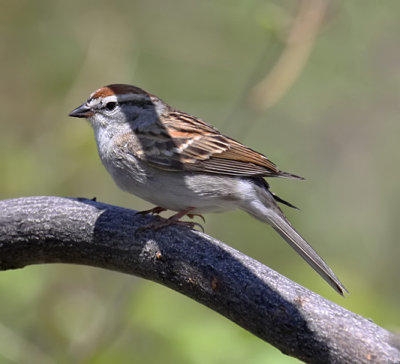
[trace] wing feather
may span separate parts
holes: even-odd
[[[147,130],[136,130],[135,133],[143,149],[143,153],[141,157],[156,167],[171,170],[182,170],[238,176],[252,176],[302,178],[279,170],[276,165],[263,155],[230,138],[223,136],[217,129],[201,120],[188,114],[172,110],[163,123],[157,122],[151,135]]]

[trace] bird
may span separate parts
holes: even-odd
[[[300,235],[293,227],[277,203],[294,206],[271,192],[270,187],[265,178],[278,177],[302,180],[300,176],[280,170],[275,164],[264,155],[223,134],[214,127],[201,119],[172,107],[158,97],[138,87],[125,84],[112,84],[100,88],[93,92],[85,102],[70,113],[70,117],[87,118],[93,129],[98,151],[101,161],[116,183],[121,189],[137,196],[155,205],[153,209],[144,211],[156,214],[166,210],[171,210],[176,212],[173,216],[166,220],[166,224],[180,222],[180,218],[186,215],[190,217],[210,212],[222,212],[237,209],[241,209],[258,220],[268,224],[318,273],[341,295],[348,292],[332,270],[316,252]]]

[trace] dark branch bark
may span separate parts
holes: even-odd
[[[19,268],[32,264],[63,262],[89,265],[128,273],[158,282],[186,295],[218,312],[259,337],[275,346],[285,353],[311,363],[400,363],[400,341],[398,337],[370,321],[339,306],[300,286],[267,267],[207,235],[179,226],[172,226],[156,231],[148,230],[134,234],[137,228],[154,221],[157,217],[135,215],[135,211],[83,199],[51,197],[31,197],[0,201],[0,270]]]

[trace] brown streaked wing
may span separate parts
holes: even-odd
[[[224,136],[214,127],[199,119],[184,113],[178,112],[171,112],[167,128],[168,133],[175,139],[179,139],[182,134],[186,134],[186,142],[188,145],[182,151],[182,162],[189,162],[183,166],[185,170],[201,171],[211,173],[221,173],[229,175],[254,176],[255,175],[279,175],[279,169],[263,155],[249,148],[234,140]],[[189,156],[189,160],[185,159]]]
[[[222,153],[214,156],[217,158],[233,160],[250,163],[263,167],[268,170],[274,173],[278,173],[279,170],[274,163],[270,161],[267,157],[236,141],[232,139],[229,139],[230,148],[226,151]]]
[[[249,148],[234,140],[224,136],[214,127],[199,119],[184,113],[175,110],[170,112],[163,125],[157,125],[163,131],[157,133],[157,139],[144,132],[137,134],[144,150],[144,159],[156,167],[171,170],[183,170],[237,176],[277,176],[298,178],[299,177],[280,171],[275,164],[263,155]]]
[[[295,179],[304,180],[304,178],[290,173],[279,170],[276,165],[263,155],[251,149],[232,139],[228,138],[230,148],[222,153],[214,153],[211,158],[205,161],[198,161],[199,167],[203,168],[205,172],[220,173],[241,176],[252,176],[275,177],[291,178]]]
[[[189,171],[194,171],[208,173],[221,174],[233,176],[239,176],[248,177],[253,176],[272,177],[281,175],[279,174],[270,172],[263,167],[250,163],[232,160],[213,158],[208,159],[210,160],[203,161],[199,161],[193,164],[185,165],[185,169]]]

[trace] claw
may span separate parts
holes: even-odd
[[[203,233],[205,232],[204,228],[200,223],[194,222],[181,221],[177,221],[174,223],[178,224],[189,227],[189,228],[194,230],[195,227],[199,227]]]
[[[168,226],[172,224],[177,224],[185,226],[191,228],[189,229],[193,229],[198,226],[203,232],[205,231],[202,225],[196,222],[179,221],[179,219],[186,215],[192,219],[196,216],[198,216],[202,218],[205,223],[205,220],[203,216],[198,214],[187,214],[194,208],[190,208],[179,212],[172,216],[167,219],[163,219],[159,221],[140,227],[136,229],[136,233],[148,230],[157,230]],[[157,214],[161,212],[167,210],[158,206],[150,210],[138,212],[137,214],[147,214],[149,213],[153,214]]]
[[[188,217],[192,219],[197,216],[198,217],[202,219],[204,223],[206,222],[204,216],[200,214],[187,214]]]

